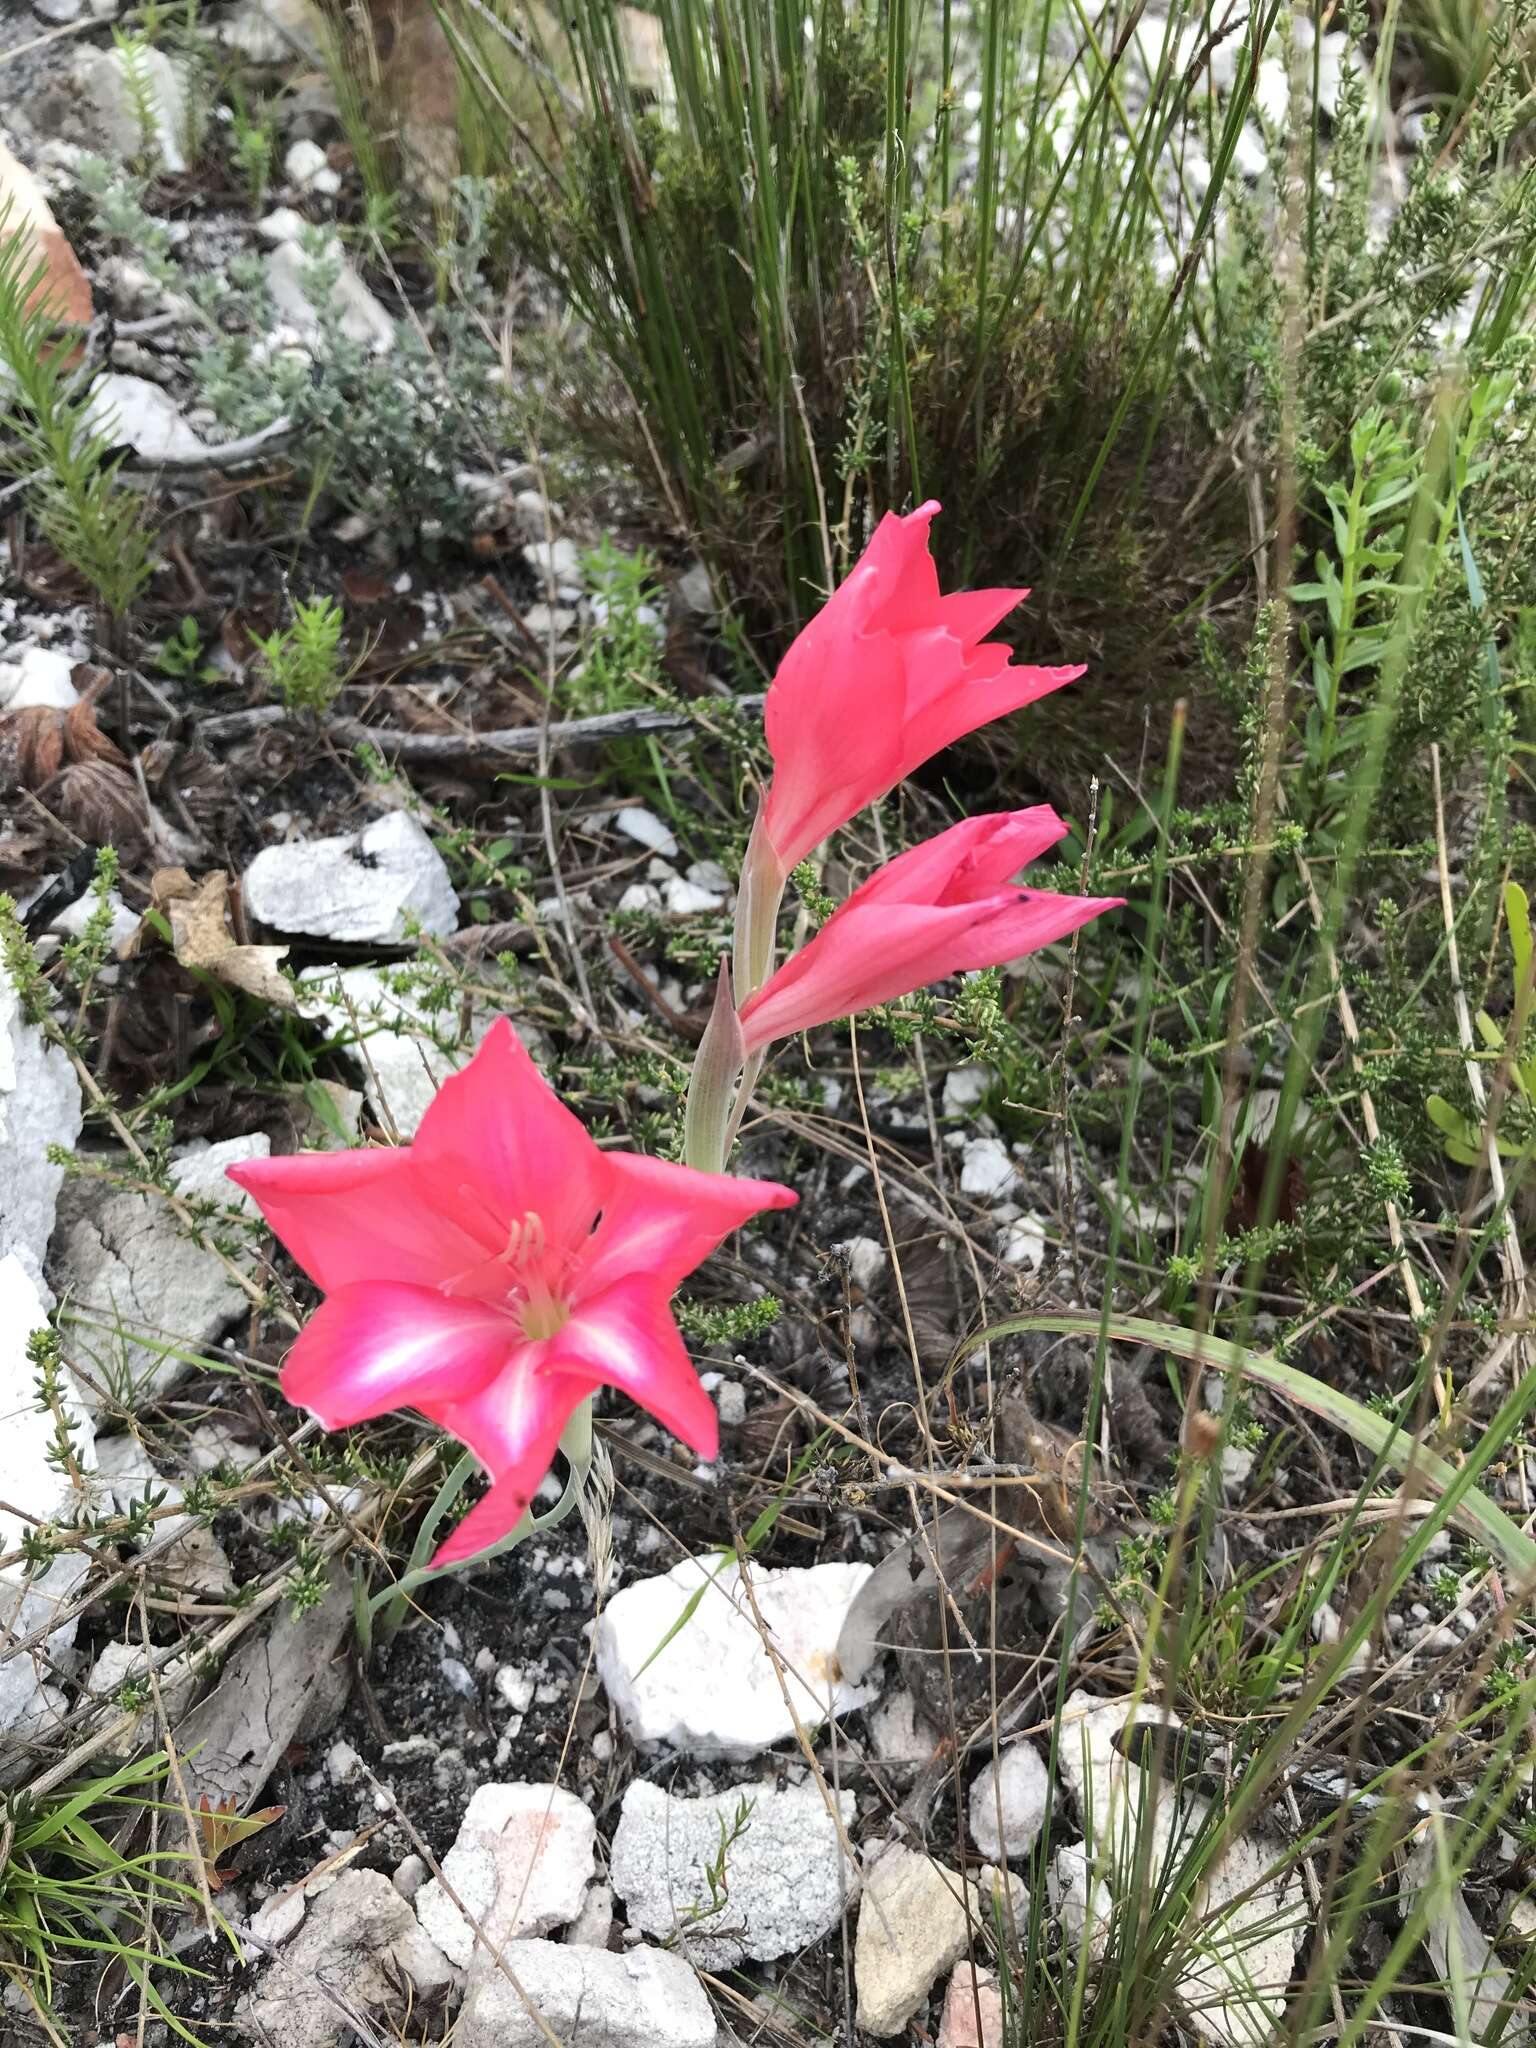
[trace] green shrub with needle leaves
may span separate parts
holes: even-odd
[[[0,468],[26,483],[26,504],[44,540],[87,579],[109,619],[122,619],[145,586],[152,568],[151,539],[142,498],[119,481],[122,458],[111,456],[112,438],[99,424],[91,372],[72,363],[73,340],[57,333],[56,310],[46,288],[46,270],[30,261],[31,238],[0,213],[0,366],[5,380],[0,396]]]

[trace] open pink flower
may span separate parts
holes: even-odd
[[[967,819],[883,866],[740,1009],[744,1049],[749,1055],[772,1042],[886,1001],[954,973],[1002,964],[1059,939],[1123,901],[1061,895],[1021,888],[1013,880],[1021,868],[1063,837],[1067,828],[1049,805]]]
[[[768,691],[764,722],[775,769],[762,816],[762,830],[782,876],[829,835],[933,755],[964,735],[1076,679],[1083,668],[1014,666],[1007,647],[983,637],[1029,593],[1015,589],[983,590],[941,596],[927,532],[939,505],[931,500],[906,516],[885,515],[859,562],[790,647]]]
[[[717,1412],[693,1371],[668,1304],[675,1287],[733,1230],[764,1209],[791,1206],[796,1194],[775,1183],[708,1173],[600,1147],[549,1088],[505,1019],[498,1021],[469,1065],[444,1083],[410,1146],[274,1158],[231,1167],[229,1176],[253,1195],[274,1232],[326,1296],[291,1350],[281,1375],[285,1395],[333,1429],[404,1407],[415,1408],[465,1442],[489,1473],[493,1485],[438,1552],[437,1564],[472,1555],[515,1526],[549,1466],[570,1413],[601,1384],[625,1391],[704,1458],[718,1450]]]

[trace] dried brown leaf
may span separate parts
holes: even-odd
[[[0,714],[0,789],[24,788],[38,793],[68,764],[95,761],[126,771],[128,764],[118,748],[97,726],[93,702],[102,684],[96,683],[82,700],[67,711],[52,706],[30,706]],[[87,671],[82,664],[73,672],[109,680],[105,670]]]
[[[65,753],[71,761],[97,760],[127,770],[127,760],[115,743],[100,731],[97,723],[93,698],[84,698],[63,715]]]
[[[156,902],[163,905],[170,924],[176,958],[185,967],[211,974],[228,986],[285,1010],[296,1009],[295,991],[278,969],[288,951],[286,946],[239,945],[230,934],[226,922],[229,881],[223,871],[210,872],[194,889],[183,868],[157,872],[152,887]]]
[[[96,844],[111,844],[122,850],[139,842],[147,823],[137,785],[126,769],[106,760],[89,759],[67,764],[48,786],[49,795],[63,821],[83,839]]]
[[[228,1851],[281,1819],[286,1811],[285,1806],[273,1805],[242,1816],[233,1796],[213,1805],[206,1792],[201,1796],[196,1817],[201,1838],[200,1846],[209,1888],[218,1892],[229,1879],[216,1866]]]
[[[63,722],[60,713],[48,707],[32,706],[0,714],[0,790],[40,790],[62,767],[65,755]]]

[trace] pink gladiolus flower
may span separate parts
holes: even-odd
[[[744,1003],[739,1017],[748,1055],[779,1039],[896,998],[953,973],[999,965],[1061,938],[1124,900],[1059,895],[1021,888],[1012,879],[1022,867],[1060,839],[1068,829],[1049,805],[967,819],[883,866],[837,910],[813,939],[785,962],[760,991]]]
[[[789,648],[768,692],[764,722],[775,769],[762,816],[762,832],[783,876],[836,829],[885,794],[923,762],[966,734],[1072,681],[1083,673],[1081,665],[1046,667],[1013,666],[1008,648],[983,637],[1029,593],[1016,589],[981,590],[941,596],[927,532],[939,505],[931,500],[909,515],[883,517],[858,564]]]
[[[231,1167],[229,1176],[253,1195],[274,1232],[327,1297],[294,1344],[281,1373],[284,1394],[333,1429],[410,1406],[464,1441],[491,1476],[492,1486],[439,1551],[434,1563],[452,1563],[484,1548],[515,1526],[549,1466],[569,1415],[600,1385],[622,1389],[705,1459],[718,1451],[717,1411],[693,1370],[668,1305],[676,1286],[732,1231],[762,1210],[790,1206],[798,1197],[777,1183],[713,1174],[597,1146],[578,1119],[557,1100],[505,1019],[498,1021],[469,1065],[444,1083],[410,1146],[274,1158]]]

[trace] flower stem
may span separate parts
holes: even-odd
[[[738,886],[732,967],[737,1002],[739,1006],[764,985],[772,973],[778,914],[788,880],[763,830],[761,805],[751,834]]]
[[[691,1074],[685,1118],[684,1162],[705,1171],[723,1172],[733,1147],[748,1098],[762,1068],[763,1054],[745,1058],[738,1007],[765,984],[772,971],[778,915],[787,880],[762,827],[760,808],[738,883],[732,967],[728,973],[723,962],[714,1005]]]
[[[696,1055],[689,1083],[684,1122],[684,1163],[708,1172],[722,1172],[728,1152],[734,1088],[743,1064],[742,1036],[727,963],[722,957],[714,1004]]]

